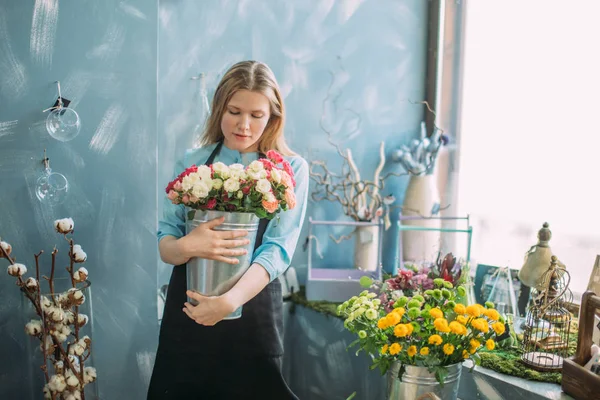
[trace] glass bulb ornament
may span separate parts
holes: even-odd
[[[69,183],[65,176],[56,172],[52,172],[51,168],[47,167],[37,180],[35,193],[40,202],[53,206],[62,203],[66,198],[69,188]]]
[[[50,112],[46,120],[46,131],[55,139],[64,142],[72,140],[79,134],[81,127],[81,122],[79,116],[76,111],[67,107],[70,102],[69,100],[63,98],[61,93],[60,82],[56,81],[58,89],[58,98],[53,107],[45,110]]]
[[[79,133],[81,128],[81,124],[79,116],[73,109],[63,107],[59,107],[52,110],[49,114],[46,120],[46,128],[48,132],[53,138],[63,142],[69,141],[75,138]]]

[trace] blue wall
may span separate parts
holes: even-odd
[[[52,223],[55,218],[72,217],[76,225],[75,239],[88,254],[87,266],[92,284],[94,363],[98,371],[100,396],[106,399],[128,398],[141,399],[145,394],[157,341],[156,306],[156,155],[157,151],[156,124],[157,2],[141,0],[63,1],[3,0],[0,4],[0,212],[0,236],[13,245],[18,259],[34,270],[33,254],[44,249],[44,268],[49,269],[49,255],[55,243],[60,248],[58,269],[64,273],[66,250],[63,239],[53,232]],[[3,272],[0,278],[0,399],[40,399],[42,374],[32,360],[26,359],[28,338],[23,329],[23,308],[14,279]],[[81,116],[82,130],[74,140],[65,143],[54,140],[45,130],[43,111],[56,101],[56,80],[61,80],[63,96],[73,101],[71,105]],[[43,149],[48,152],[52,169],[65,175],[71,184],[69,196],[61,206],[50,208],[42,205],[31,191],[38,174],[42,172]]]
[[[286,135],[293,149],[309,160],[327,160],[334,170],[339,170],[340,158],[319,125],[322,116],[324,126],[341,147],[351,149],[363,177],[372,177],[378,162],[379,143],[385,140],[388,153],[415,136],[423,114],[422,108],[409,102],[424,100],[426,62],[427,0],[352,1],[315,0],[307,1],[205,1],[201,6],[195,0],[163,1],[159,5],[159,174],[159,196],[164,196],[162,189],[171,178],[173,164],[191,144],[196,102],[194,94],[198,84],[189,78],[203,71],[206,75],[209,92],[214,89],[225,70],[239,59],[254,59],[266,62],[273,70],[282,88],[287,109]],[[321,246],[327,260],[318,262],[335,267],[352,265],[350,241],[338,246],[327,240],[327,232],[323,231]],[[319,220],[342,218],[339,204],[321,202],[309,204],[307,215]],[[393,193],[401,203],[406,178],[390,178],[383,194]],[[306,276],[307,254],[299,248],[293,261],[302,282]],[[393,239],[385,239],[384,244],[384,261],[387,269],[392,267],[396,247]],[[170,271],[170,266],[159,265],[159,282],[167,282]],[[386,232],[387,238],[394,238],[397,231],[393,228]],[[391,162],[385,171],[399,167]],[[301,240],[307,237],[307,222]]]
[[[230,1],[165,0],[157,1],[127,0],[80,1],[4,0],[0,6],[0,158],[0,235],[14,246],[19,260],[32,266],[33,254],[44,248],[47,256],[56,243],[64,256],[65,250],[51,226],[53,219],[70,216],[76,222],[76,240],[86,250],[93,288],[95,365],[98,369],[100,397],[108,399],[144,399],[158,338],[156,286],[165,283],[171,269],[157,261],[156,220],[174,161],[191,145],[197,83],[189,78],[201,72],[207,73],[210,94],[226,69],[240,59],[258,59],[271,65],[284,92],[288,115],[286,133],[293,148],[309,160],[326,159],[335,170],[340,161],[319,124],[320,119],[339,145],[351,148],[362,174],[371,177],[378,162],[379,141],[385,141],[388,152],[415,136],[424,111],[410,102],[424,99],[427,1],[417,0],[278,1],[274,0]],[[11,277],[0,277],[0,360],[12,360],[0,367],[0,399],[35,398],[14,382],[28,382],[34,376],[33,390],[41,386],[41,375],[26,356],[28,339],[23,332],[23,304]],[[53,139],[45,132],[43,109],[51,106],[56,97],[55,79],[62,82],[63,94],[82,118],[82,131],[73,141],[63,143]],[[72,188],[65,203],[53,209],[39,203],[32,191],[46,148],[53,169],[67,176]],[[310,203],[307,215],[317,219],[338,219],[342,211],[338,204]],[[394,194],[401,203],[405,179],[392,179],[384,192]],[[299,248],[293,263],[304,280],[308,256]],[[325,248],[328,260],[344,260],[345,251],[330,245]],[[394,243],[386,241],[385,264],[393,263]]]

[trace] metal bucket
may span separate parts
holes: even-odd
[[[186,220],[186,232],[188,233],[200,224],[219,217],[225,217],[225,221],[213,229],[222,231],[239,230],[245,230],[249,233],[246,238],[251,242],[244,247],[247,251],[246,255],[235,257],[240,260],[238,264],[229,264],[224,262],[197,258],[190,259],[187,263],[187,289],[191,290],[206,296],[216,296],[224,294],[234,286],[250,266],[256,239],[259,222],[259,218],[254,213],[247,213],[216,211],[206,211],[196,210],[193,220]],[[240,318],[242,314],[242,306],[223,319],[233,319]],[[196,302],[189,298],[189,302],[196,306]]]
[[[462,365],[463,364],[459,363],[447,366],[448,373],[444,381],[443,388],[437,380],[434,372],[429,372],[427,367],[409,366],[405,366],[405,371],[402,377],[402,382],[398,378],[398,374],[401,364],[397,362],[392,364],[388,372],[388,388],[387,393],[388,395],[387,400],[415,400],[426,394],[431,393],[436,395],[442,400],[456,400],[458,394]]]

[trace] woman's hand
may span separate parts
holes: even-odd
[[[220,217],[201,224],[184,237],[179,239],[182,252],[187,258],[196,257],[234,264],[240,263],[238,259],[232,257],[246,255],[248,250],[237,248],[249,244],[249,239],[238,239],[247,236],[247,231],[243,230],[223,231],[214,230],[213,228],[223,223],[225,217]]]
[[[187,296],[197,301],[198,305],[194,306],[188,302],[185,303],[183,310],[186,314],[190,318],[199,324],[207,326],[212,326],[221,321],[225,317],[237,308],[226,294],[219,296],[210,297],[201,295],[195,292],[189,290],[186,292]]]

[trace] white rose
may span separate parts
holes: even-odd
[[[61,219],[54,221],[54,225],[56,230],[58,233],[67,234],[73,231],[74,227],[74,223],[72,219],[73,218],[63,218],[65,219]]]
[[[248,169],[250,171],[256,172],[264,170],[264,166],[260,161],[256,160],[249,164]]]
[[[261,193],[265,194],[270,192],[271,190],[271,183],[266,179],[259,179],[256,184],[256,190]]]
[[[222,188],[223,184],[223,180],[222,180],[218,178],[212,180],[212,188],[218,190]]]
[[[280,171],[277,169],[275,168],[271,170],[271,180],[278,184],[281,182],[281,178],[282,178]]]
[[[263,200],[264,200],[271,203],[272,202],[276,201],[276,199],[272,192],[268,192],[263,194]]]
[[[252,179],[257,180],[261,179],[265,179],[267,175],[267,171],[263,169],[263,170],[258,171],[254,171],[249,169],[249,170],[246,171],[247,176]]]
[[[225,179],[229,178],[230,174],[229,167],[223,163],[221,162],[217,162],[212,165],[213,167],[214,172],[218,174],[221,178]]]
[[[245,175],[245,167],[241,164],[233,164],[229,166],[229,169],[230,177],[235,178],[240,178]]]
[[[191,173],[183,178],[182,181],[182,190],[187,191],[193,188],[196,183],[200,180],[200,175],[197,173]]]
[[[233,178],[229,178],[224,182],[223,186],[225,191],[229,193],[233,192],[237,192],[240,188],[240,185],[239,180]]]
[[[197,173],[200,178],[203,179],[207,180],[212,178],[212,173],[211,168],[205,165],[202,165],[197,168]]]
[[[193,186],[192,191],[192,195],[200,199],[207,197],[210,190],[206,183],[203,181],[199,181]]]

